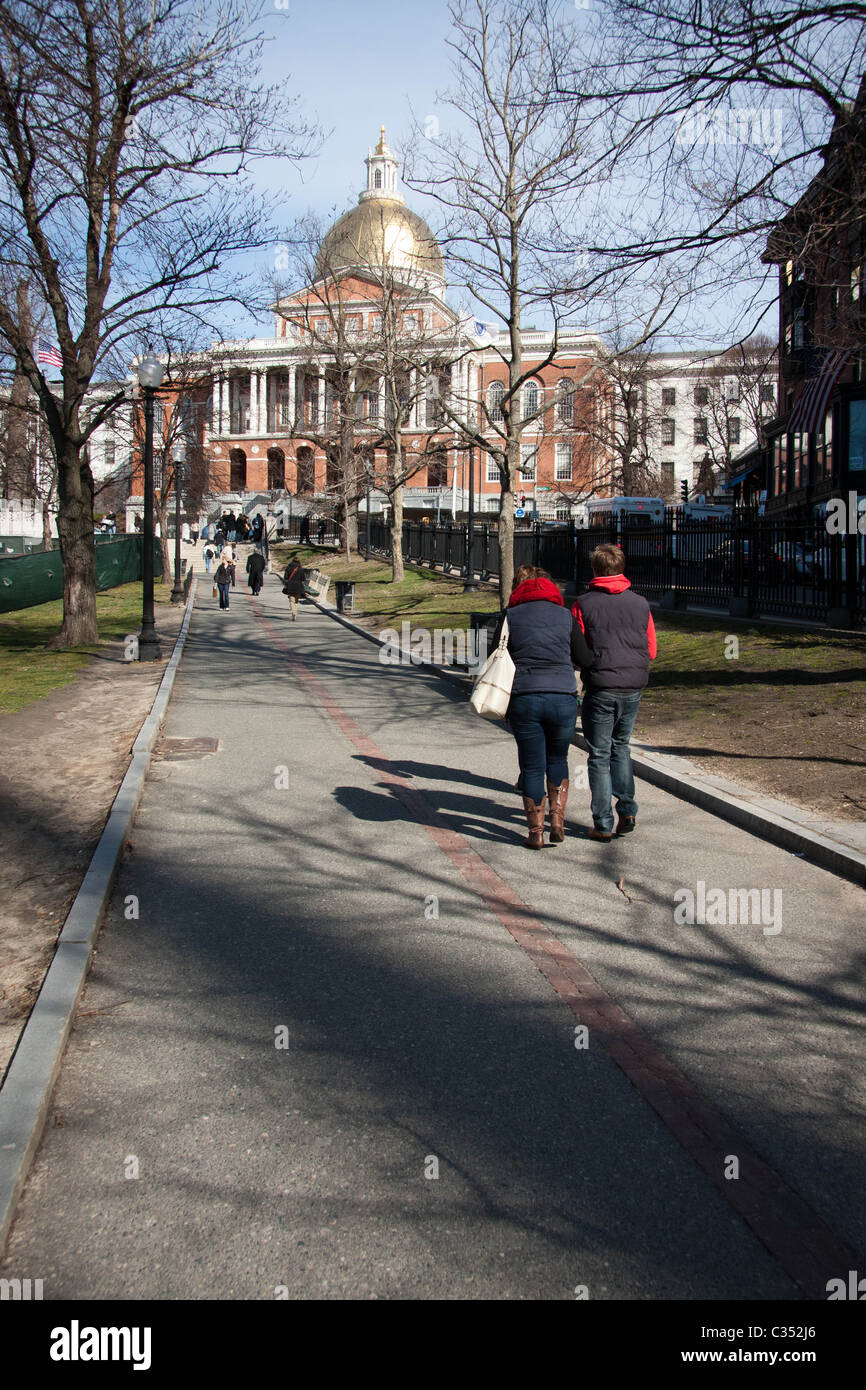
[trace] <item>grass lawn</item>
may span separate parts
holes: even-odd
[[[362,559],[349,562],[342,556],[300,546],[272,547],[272,564],[282,570],[289,554],[297,554],[304,567],[317,569],[330,576],[332,587],[328,597],[333,596],[333,584],[337,579],[355,582],[355,603],[360,620],[369,628],[397,627],[406,619],[419,629],[468,629],[470,612],[498,611],[498,588],[483,586],[473,593],[463,594],[463,579],[432,574],[429,570],[407,566],[404,580],[397,585],[391,584],[391,566],[378,559],[366,562]]]
[[[56,652],[46,650],[46,644],[62,625],[62,600],[57,600],[3,615],[0,619],[0,713],[16,711],[71,682],[98,647],[85,647]],[[132,582],[97,594],[96,601],[101,640],[118,639],[131,632],[137,632],[141,623],[142,587],[140,582]],[[171,586],[157,583],[155,587],[156,604],[169,603]]]

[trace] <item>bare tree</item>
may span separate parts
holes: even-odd
[[[256,246],[268,235],[261,198],[253,195],[246,176],[252,157],[267,152],[295,158],[307,147],[307,132],[276,127],[274,112],[288,109],[281,89],[277,100],[257,81],[257,15],[244,0],[221,0],[206,9],[190,0],[12,0],[0,7],[0,241],[0,342],[29,380],[50,432],[58,466],[58,525],[64,572],[64,622],[54,646],[79,645],[97,640],[93,528],[93,481],[86,450],[88,438],[123,397],[109,398],[85,425],[81,406],[99,368],[106,379],[123,377],[131,353],[181,322],[210,326],[216,307],[244,302],[245,284],[228,265],[234,253]],[[62,357],[62,389],[53,392],[37,359],[30,324],[16,310],[14,285],[27,278],[46,307],[50,334]]]
[[[507,347],[496,350],[502,365],[503,393],[480,404],[468,388],[445,411],[464,444],[488,453],[498,468],[501,487],[499,533],[502,592],[509,592],[513,578],[514,493],[518,486],[522,435],[534,417],[521,408],[522,387],[561,355],[559,329],[566,315],[584,303],[573,257],[561,254],[559,232],[577,205],[587,166],[585,115],[578,102],[553,110],[549,100],[554,77],[566,61],[571,42],[569,32],[548,22],[548,6],[527,0],[451,0],[455,85],[445,100],[456,113],[455,129],[429,139],[416,125],[407,162],[406,182],[437,200],[445,220],[440,236],[455,274],[469,292],[508,333]],[[544,362],[526,363],[523,341],[524,315],[539,312],[553,323],[552,342]]]
[[[775,382],[778,365],[776,346],[767,335],[754,335],[748,340],[729,349],[701,372],[699,380],[706,393],[706,399],[702,407],[707,423],[706,456],[718,474],[724,477],[732,476],[732,461],[742,449],[747,433],[762,443],[765,423],[774,414]]]
[[[405,484],[440,454],[446,421],[441,406],[455,346],[455,333],[448,321],[432,322],[426,284],[389,258],[384,217],[379,242],[383,251],[382,262],[349,267],[330,261],[321,223],[308,217],[295,234],[294,291],[277,293],[277,303],[298,341],[308,349],[311,361],[310,388],[296,397],[295,417],[290,423],[292,437],[306,440],[327,456],[348,559],[357,545],[357,512],[359,500],[369,485],[388,496],[392,509],[392,565],[394,581],[404,578],[402,551],[402,495]],[[324,374],[324,412],[319,408],[319,377]],[[414,448],[406,447],[410,435]]]

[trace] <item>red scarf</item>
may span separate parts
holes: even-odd
[[[563,602],[562,596],[558,588],[551,580],[544,578],[534,578],[526,580],[515,588],[511,595],[508,606],[513,607],[523,603],[541,600],[549,601],[562,606]]]

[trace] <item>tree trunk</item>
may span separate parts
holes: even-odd
[[[403,485],[399,484],[395,489],[392,496],[392,518],[390,542],[392,573],[392,583],[401,582],[405,576],[403,553],[402,527],[403,523]]]
[[[168,502],[155,494],[154,503],[155,518],[160,530],[160,547],[163,569],[162,580],[163,584],[169,582],[169,577],[173,575],[173,562],[171,553],[167,522],[168,512]]]
[[[500,593],[502,607],[506,606],[513,586],[514,572],[514,494],[510,487],[502,493],[498,532],[500,561]]]
[[[93,515],[93,481],[88,461],[70,441],[64,440],[59,454],[58,471],[58,492],[59,506],[57,522],[63,568],[63,623],[61,629],[47,644],[50,649],[62,649],[95,644],[99,638],[96,607],[95,553]]]

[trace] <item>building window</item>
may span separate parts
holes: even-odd
[[[557,443],[555,454],[555,481],[561,482],[572,480],[572,448],[570,443]]]
[[[662,388],[662,408],[673,408],[676,404],[676,388]]]
[[[661,426],[661,445],[670,447],[675,445],[676,439],[676,426],[674,418],[662,419]]]
[[[520,450],[520,474],[525,481],[535,481],[536,469],[537,446],[530,444],[521,443]]]
[[[485,499],[486,506],[485,509],[489,512],[499,512],[501,508],[501,499],[496,497],[489,497]]]
[[[731,417],[728,421],[728,443],[734,445],[739,445],[740,441],[741,421],[739,417]]]
[[[502,475],[499,467],[493,455],[487,454],[487,482],[491,482],[500,483]]]
[[[555,518],[559,521],[568,522],[571,517],[571,510],[570,506],[562,506],[555,509]]]
[[[762,383],[760,387],[760,399],[762,403],[766,402],[773,403],[775,399],[775,393],[774,386],[770,383]]]
[[[539,392],[537,383],[529,382],[524,389],[524,400],[523,419],[528,420],[536,416],[539,406]]]
[[[382,331],[383,318],[381,314],[372,314],[370,317],[370,331],[377,333]]]
[[[404,315],[403,320],[403,325],[405,333],[413,333],[417,331],[419,325],[417,315]]]
[[[664,498],[673,498],[675,490],[675,467],[673,461],[666,461],[661,463],[661,474],[662,490]]]
[[[851,300],[856,303],[860,300],[862,288],[862,265],[858,263],[851,268],[850,275],[850,282]]]
[[[741,397],[740,384],[738,381],[728,382],[726,394],[727,401],[730,403],[738,403]]]
[[[694,418],[694,444],[703,444],[707,443],[708,437],[708,422],[706,417],[700,416]]]
[[[798,432],[792,436],[793,448],[793,484],[795,488],[804,487],[808,481],[808,446],[806,433]]]
[[[374,176],[374,188],[378,189],[382,187],[382,174],[381,170],[376,170]]]
[[[505,386],[499,381],[490,384],[487,395],[487,408],[489,420],[493,423],[503,423],[502,403],[505,393]]]
[[[706,406],[709,401],[709,393],[707,387],[696,387],[694,390],[694,403],[698,406]]]
[[[818,479],[831,477],[832,473],[832,435],[833,419],[832,410],[826,413],[822,431],[817,437],[816,445],[817,467],[817,475]]]
[[[781,496],[786,489],[787,479],[787,436],[783,435],[774,439],[773,452],[773,490],[774,496]]]
[[[570,427],[573,423],[574,407],[574,385],[569,379],[561,379],[557,387],[557,413],[559,421],[562,425]]]

